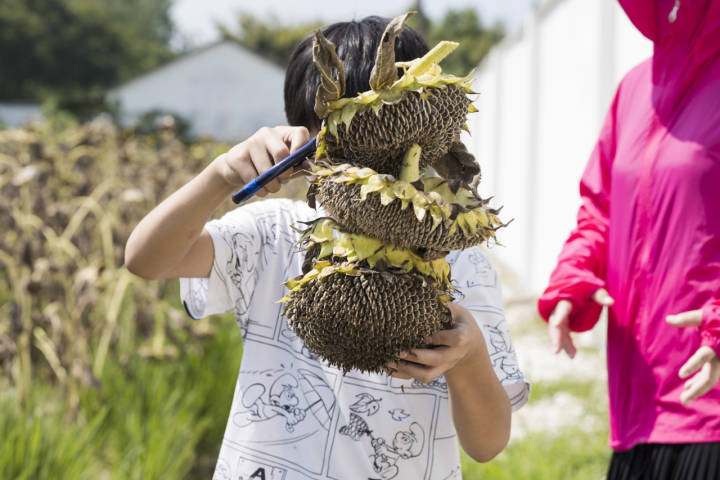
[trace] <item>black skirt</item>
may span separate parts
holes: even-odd
[[[607,480],[720,480],[720,442],[708,443],[670,444],[640,444],[627,451],[613,453],[608,470]]]

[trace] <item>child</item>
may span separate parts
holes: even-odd
[[[196,318],[220,312],[233,312],[244,335],[244,352],[231,411],[215,472],[217,479],[353,479],[357,478],[440,479],[461,478],[457,441],[477,461],[488,461],[503,449],[509,438],[511,408],[519,408],[526,401],[530,387],[519,371],[503,314],[498,277],[479,247],[453,252],[447,257],[457,291],[457,303],[448,304],[456,324],[453,329],[434,333],[427,341],[436,348],[410,350],[401,361],[387,366],[392,376],[351,371],[346,374],[322,361],[291,332],[277,302],[286,292],[283,282],[300,274],[304,256],[296,246],[298,235],[291,227],[323,215],[304,203],[282,199],[251,203],[205,224],[212,213],[230,194],[308,141],[321,127],[313,108],[320,75],[312,62],[311,37],[300,42],[289,61],[285,84],[286,113],[291,127],[264,128],[213,161],[205,170],[148,214],[135,229],[127,243],[126,268],[145,278],[181,278],[181,296],[190,315]],[[336,23],[323,29],[323,34],[334,43],[345,68],[347,97],[369,89],[370,72],[387,19],[372,16],[359,22]],[[407,27],[396,41],[396,60],[405,61],[422,56],[428,49],[420,35]],[[483,339],[493,337],[491,351]],[[278,182],[265,188],[277,192]]]

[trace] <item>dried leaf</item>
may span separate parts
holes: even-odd
[[[467,185],[480,171],[479,166],[475,160],[474,156],[470,153],[462,142],[454,142],[445,156],[433,165],[436,171],[444,178],[462,180]]]
[[[401,33],[408,18],[417,12],[409,12],[401,16],[396,17],[389,22],[381,38],[376,57],[375,63],[370,76],[370,87],[376,91],[389,88],[398,78],[397,69],[395,62],[395,41],[397,36]]]
[[[314,62],[320,72],[320,84],[316,96],[314,109],[319,118],[323,119],[329,114],[329,103],[339,99],[345,94],[345,83],[344,68],[337,55],[335,45],[331,42],[318,30],[315,32],[312,51]]]

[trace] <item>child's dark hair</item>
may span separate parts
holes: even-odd
[[[371,16],[358,21],[336,23],[325,27],[321,30],[325,37],[336,45],[337,53],[344,66],[346,85],[345,97],[353,97],[359,93],[370,89],[369,82],[370,74],[375,62],[376,53],[383,33],[390,19],[376,16]],[[312,58],[312,48],[313,36],[311,35],[301,41],[290,56],[285,76],[284,95],[286,115],[289,125],[306,127],[311,131],[320,129],[321,122],[314,111],[315,97],[319,84],[320,76]],[[428,50],[427,44],[421,36],[410,27],[406,26],[396,40],[395,47],[396,61],[408,61],[423,56]]]

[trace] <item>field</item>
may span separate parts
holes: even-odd
[[[25,129],[0,130],[0,431],[0,479],[99,479],[210,478],[224,428],[242,352],[241,338],[232,318],[221,316],[192,323],[179,306],[177,282],[146,282],[132,276],[122,266],[123,248],[130,231],[144,213],[228,147],[210,141],[182,142],[169,124],[148,135],[120,129],[104,118],[82,126],[58,113]],[[574,364],[548,355],[541,324],[528,309],[508,309],[521,363],[534,383],[531,402],[515,416],[512,443],[498,458],[482,466],[464,458],[463,469],[466,479],[549,479],[602,478],[608,459],[604,380],[572,373],[589,369],[587,364]],[[603,367],[597,344],[590,342],[580,355],[588,359],[592,373]],[[295,183],[282,194],[295,196],[302,187]]]

